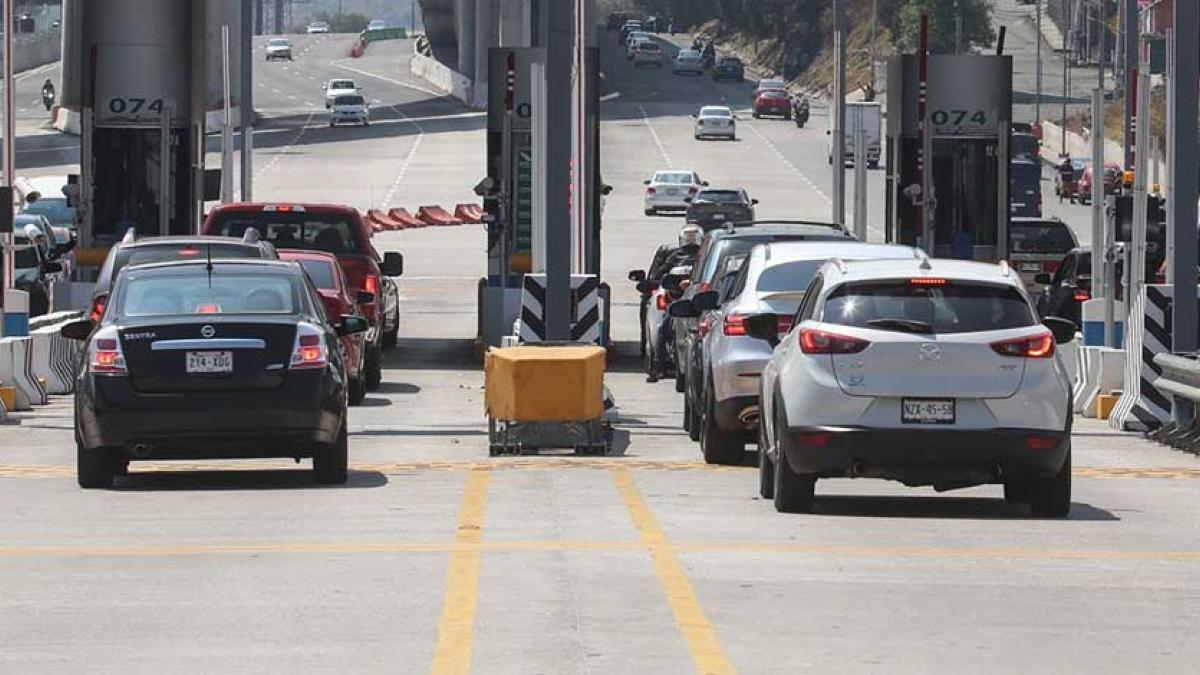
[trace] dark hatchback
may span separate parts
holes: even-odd
[[[744,65],[739,58],[726,56],[718,59],[712,71],[711,76],[714,81],[727,80],[738,82],[744,81]]]
[[[85,319],[63,327],[64,337],[86,340],[84,360],[76,382],[75,420],[78,482],[84,488],[105,488],[135,460],[286,457],[311,458],[317,483],[343,483],[347,475],[347,376],[338,348],[339,335],[366,331],[368,322],[359,316],[327,317],[317,290],[297,263],[269,261],[199,261],[129,267],[118,276],[111,299],[97,327]]]
[[[744,189],[703,189],[693,198],[688,198],[688,207],[686,213],[686,222],[698,225],[707,231],[731,223],[743,223],[753,221],[755,217],[755,207],[759,200],[750,198]]]

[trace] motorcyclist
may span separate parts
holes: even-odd
[[[704,235],[703,229],[695,225],[688,225],[680,230],[677,247],[667,252],[660,262],[656,255],[656,264],[650,271],[648,278],[660,279],[676,267],[691,267],[694,263]],[[662,356],[674,338],[673,322],[668,317],[661,323],[655,336],[654,358],[651,359],[650,370],[647,377],[647,382],[654,383],[660,379],[663,369]]]
[[[706,67],[711,67],[715,62],[715,48],[712,42],[710,40],[704,47],[702,53],[702,61],[705,63]]]
[[[1061,202],[1064,197],[1069,197],[1072,204],[1075,203],[1075,172],[1074,163],[1068,154],[1058,168],[1060,179],[1059,197]]]
[[[50,110],[54,103],[56,95],[55,88],[51,79],[47,78],[45,81],[41,90],[41,94],[43,102],[47,110]]]
[[[792,98],[793,118],[798,127],[803,127],[808,121],[810,114],[810,105],[808,99],[801,95],[797,95]]]

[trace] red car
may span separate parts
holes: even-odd
[[[256,229],[264,240],[279,249],[293,249],[321,251],[335,255],[351,289],[371,293],[376,297],[374,303],[360,303],[359,307],[371,326],[367,333],[364,369],[366,389],[374,392],[382,381],[382,350],[395,346],[399,327],[399,293],[393,278],[403,274],[403,259],[399,253],[388,252],[381,257],[371,243],[372,233],[356,209],[341,205],[234,203],[214,207],[205,219],[203,234],[241,237],[250,228]]]
[[[376,300],[375,294],[361,290],[357,291],[352,290],[336,256],[324,252],[290,249],[278,250],[279,259],[298,262],[318,290],[325,305],[326,314],[331,318],[361,314],[361,306],[374,304]],[[364,375],[364,365],[366,349],[366,335],[361,333],[340,336],[339,341],[348,379],[348,395],[350,405],[359,405],[365,397],[366,389]]]
[[[756,119],[766,115],[775,115],[782,116],[784,120],[791,119],[792,113],[792,106],[790,96],[786,91],[778,90],[765,90],[758,93],[753,103],[753,115]]]
[[[1104,185],[1104,195],[1113,194],[1121,185],[1122,175],[1120,164],[1109,162],[1104,165],[1103,175]],[[1087,204],[1091,201],[1092,193],[1093,171],[1094,164],[1089,163],[1083,172],[1076,189],[1078,200],[1083,204]]]

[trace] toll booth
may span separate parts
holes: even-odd
[[[888,71],[886,239],[890,242],[931,248],[936,257],[995,261],[1007,258],[1009,213],[1009,136],[1012,102],[1012,62],[1009,56],[967,55],[928,55],[927,112],[928,128],[932,136],[932,188],[927,196],[912,188],[922,185],[919,157],[922,147],[918,110],[920,84],[918,55],[904,55],[891,58]],[[917,202],[922,199],[933,224],[933,247],[922,241]]]

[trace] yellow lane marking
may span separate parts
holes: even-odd
[[[354,463],[352,471],[398,475],[417,472],[584,469],[605,470],[621,467],[629,470],[702,472],[711,473],[742,473],[758,470],[754,467],[721,466],[689,461],[675,460],[660,461],[640,459],[612,458],[535,457],[501,459],[482,461],[433,461]],[[133,462],[130,473],[180,473],[202,471],[220,472],[227,471],[249,472],[267,470],[300,471],[292,461],[241,461],[183,462]],[[1076,478],[1200,480],[1200,469],[1172,468],[1097,467],[1076,467],[1073,473]],[[0,478],[50,478],[73,477],[75,473],[74,465],[0,465]]]
[[[964,547],[870,546],[803,544],[784,544],[772,542],[727,542],[689,541],[658,543],[648,541],[548,540],[532,541],[362,542],[297,542],[156,546],[0,547],[0,558],[81,557],[155,557],[252,554],[338,554],[538,552],[577,551],[613,552],[628,551],[651,551],[656,547],[691,553],[710,553],[783,554],[846,557],[903,557],[1056,560],[1144,560],[1200,562],[1200,550],[1074,550],[1009,547]]]
[[[474,623],[482,552],[475,546],[481,542],[491,473],[485,470],[469,471],[461,505],[455,543],[468,546],[457,549],[452,553],[446,578],[443,609],[438,628],[438,638],[431,669],[434,674],[466,674],[470,671]]]
[[[668,539],[657,523],[637,488],[629,471],[622,466],[612,469],[614,482],[643,543],[649,545],[652,559],[661,584],[664,588],[675,620],[685,640],[698,671],[703,674],[732,673],[736,672],[720,644],[713,626],[706,615],[686,574]]]

